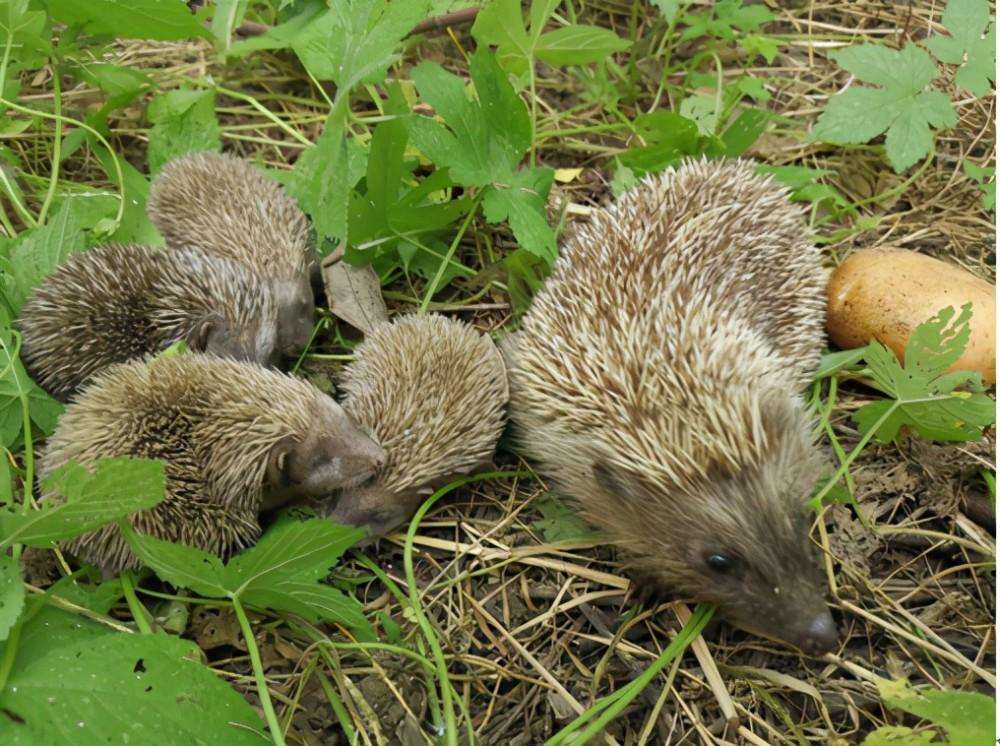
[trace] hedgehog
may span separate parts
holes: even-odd
[[[276,362],[275,347],[277,312],[270,290],[261,287],[256,276],[237,263],[192,250],[170,252],[139,245],[107,245],[72,255],[38,286],[23,306],[19,322],[23,335],[22,357],[32,377],[55,398],[66,401],[92,376],[112,364],[156,353],[176,341],[184,341],[191,349],[267,365]]]
[[[99,459],[130,456],[164,460],[167,494],[160,504],[129,517],[137,532],[192,546],[224,556],[249,545],[259,536],[258,515],[265,500],[275,492],[290,498],[319,496],[369,478],[385,459],[384,451],[332,398],[305,381],[262,366],[194,353],[125,362],[96,375],[69,406],[46,444],[40,462],[41,479],[71,460],[87,467]],[[66,550],[102,568],[107,574],[140,566],[116,525],[109,525],[66,543]]]
[[[492,340],[465,323],[437,315],[409,316],[379,325],[357,349],[354,361],[346,368],[339,382],[344,409],[361,425],[370,429],[386,451],[386,462],[369,483],[338,493],[326,514],[338,523],[368,527],[371,535],[382,535],[410,518],[422,500],[440,485],[489,463],[505,423],[508,388],[503,360]]]
[[[271,285],[278,309],[278,349],[285,355],[294,357],[307,347],[312,335],[315,315],[312,274],[319,268],[309,247],[309,226],[307,218],[291,197],[284,193],[278,184],[248,162],[230,155],[207,152],[197,152],[172,161],[163,167],[152,183],[147,204],[150,217],[170,248],[193,248],[242,263]]]
[[[511,416],[518,445],[619,549],[641,595],[671,593],[715,605],[720,614],[739,627],[818,655],[836,645],[836,629],[822,593],[806,503],[824,467],[799,393],[817,367],[823,345],[824,279],[819,250],[809,241],[801,210],[789,203],[786,192],[747,162],[700,160],[648,177],[565,239],[556,267],[522,319],[522,327],[502,343],[511,386]]]

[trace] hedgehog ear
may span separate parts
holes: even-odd
[[[292,444],[289,439],[283,438],[272,447],[268,454],[265,476],[267,484],[272,488],[279,488],[287,485],[289,481],[287,477],[288,460],[292,449]]]
[[[222,318],[217,314],[208,314],[197,321],[186,337],[185,341],[192,350],[199,351],[203,351],[207,350],[211,339],[222,324]]]
[[[592,466],[593,477],[601,488],[615,497],[628,498],[634,495],[636,491],[629,478],[612,464],[602,460],[595,460]]]

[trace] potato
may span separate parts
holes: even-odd
[[[966,303],[972,302],[971,337],[965,352],[951,369],[979,372],[987,386],[993,385],[996,377],[995,350],[996,313],[995,286],[955,265],[906,249],[880,248],[855,251],[833,272],[828,285],[828,331],[834,343],[845,349],[863,346],[874,338],[886,345],[902,360],[905,346],[913,329],[947,306],[954,306],[958,310]]]

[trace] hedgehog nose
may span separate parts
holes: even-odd
[[[806,628],[802,646],[803,651],[811,655],[820,655],[830,651],[836,646],[838,639],[837,629],[829,610],[825,609],[812,620]]]

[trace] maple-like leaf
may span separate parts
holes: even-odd
[[[865,44],[830,53],[834,60],[858,79],[879,87],[854,86],[831,98],[812,131],[811,138],[839,144],[856,144],[865,143],[882,134],[886,135],[885,146],[890,163],[896,172],[902,172],[930,152],[934,142],[933,129],[955,126],[957,116],[949,99],[943,92],[927,88],[937,75],[937,66],[928,54],[913,44],[908,44],[900,51],[873,44]]]
[[[990,9],[986,0],[949,0],[942,17],[942,23],[949,32],[950,36],[938,35],[927,40],[926,46],[940,61],[960,66],[954,82],[979,97],[988,93],[995,78],[996,58],[996,28],[990,17]]]

